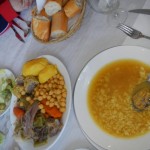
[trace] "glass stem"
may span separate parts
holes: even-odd
[[[110,1],[112,0],[106,0],[107,6],[110,7],[111,7]]]

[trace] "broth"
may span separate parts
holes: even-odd
[[[142,112],[137,112],[132,108],[131,101],[131,96],[134,88],[138,84],[142,82],[147,79],[147,76],[150,71],[150,66],[139,61],[130,59],[125,59],[121,60],[115,61],[105,66],[96,73],[91,82],[88,89],[88,108],[91,115],[95,123],[102,129],[108,133],[114,136],[120,137],[127,138],[138,136],[147,133],[150,129],[150,108]]]

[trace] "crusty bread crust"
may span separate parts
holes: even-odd
[[[81,11],[82,7],[81,6],[83,5],[80,4],[79,6],[79,1],[73,0],[69,0],[64,7],[64,10],[68,18],[72,18],[73,17]]]
[[[39,14],[40,16],[44,16],[48,18],[49,18],[49,17],[45,11],[44,7]]]
[[[59,37],[65,34],[66,32],[67,34],[68,26],[68,19],[64,11],[63,10],[58,12],[52,16],[52,20],[51,33],[51,37],[54,38]]]
[[[62,9],[62,0],[47,0],[47,1],[44,7],[45,8],[45,12],[46,12],[48,16],[50,16],[54,15],[54,14]]]
[[[32,25],[33,31],[36,37],[44,41],[48,41],[50,36],[50,20],[43,16],[44,17],[38,16],[36,16],[32,18]]]
[[[67,0],[63,0],[62,5],[63,6],[69,1]]]

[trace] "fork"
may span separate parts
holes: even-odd
[[[120,22],[117,26],[117,28],[124,32],[125,33],[129,36],[134,39],[145,38],[150,40],[150,37],[142,34],[143,33],[133,28],[121,23]]]

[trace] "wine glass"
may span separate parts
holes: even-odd
[[[108,20],[109,24],[113,26],[117,26],[120,23],[124,23],[127,18],[128,12],[125,10],[121,8],[119,8],[120,2],[119,0],[89,0],[88,2],[92,9],[97,12],[100,13],[107,14],[108,16]]]

